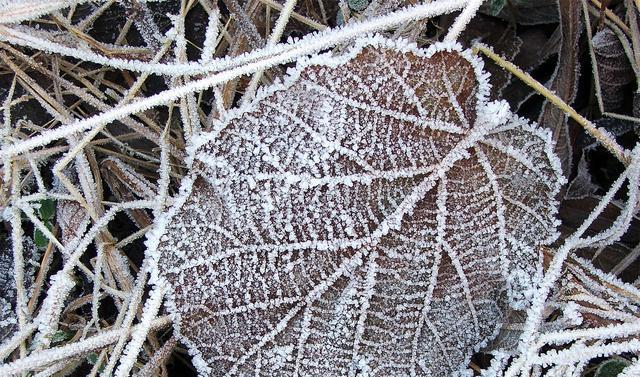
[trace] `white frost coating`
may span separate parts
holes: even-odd
[[[204,65],[210,62],[214,55],[219,32],[219,19],[220,15],[219,10],[217,7],[210,12],[210,13],[204,40],[202,54],[201,53],[200,63]]]
[[[564,244],[557,250],[541,283],[534,296],[532,305],[528,310],[526,323],[518,347],[521,355],[509,368],[504,375],[512,377],[523,371],[527,371],[535,361],[540,346],[536,339],[538,332],[543,320],[545,303],[553,288],[561,275],[562,269],[571,251],[581,247],[587,247],[595,240],[597,241],[621,234],[628,228],[630,214],[634,212],[639,195],[637,182],[640,182],[640,146],[636,146],[630,153],[631,162],[628,167],[612,185],[593,211],[575,232],[565,240]],[[625,206],[611,227],[592,237],[583,237],[585,232],[602,212],[627,180],[629,181],[628,200]],[[599,351],[595,350],[581,354],[586,357]],[[609,349],[620,349],[621,345],[612,344]]]
[[[622,372],[618,377],[635,377],[639,375],[640,375],[640,359],[636,358],[632,363],[632,364],[625,368]]]
[[[148,334],[152,327],[152,322],[156,317],[162,303],[162,299],[164,294],[164,286],[156,285],[150,294],[148,299],[145,303],[140,321],[140,323],[132,333],[130,342],[127,346],[119,365],[115,373],[115,377],[123,377],[128,376],[131,369],[137,359],[138,354]]]
[[[478,10],[484,1],[485,0],[469,0],[467,5],[456,19],[454,23],[450,28],[445,38],[445,41],[456,41],[461,33],[462,33],[471,20],[476,14]]]
[[[342,55],[321,54],[300,60],[282,81],[258,91],[254,102],[229,111],[208,132],[192,139],[187,163],[191,170],[173,207],[158,219],[145,244],[154,263],[151,281],[168,288],[167,306],[175,322],[178,338],[188,346],[200,375],[356,375],[469,375],[465,366],[472,353],[496,335],[501,323],[509,280],[514,305],[525,304],[541,273],[539,247],[556,238],[556,196],[563,181],[549,133],[513,115],[504,102],[488,102],[489,82],[480,60],[455,43],[440,43],[423,50],[404,40],[393,41],[374,36],[360,39]]]
[[[136,330],[136,326],[131,329],[125,329],[107,330],[99,334],[80,341],[53,348],[35,352],[28,356],[5,364],[0,364],[0,376],[11,376],[16,375],[39,368],[63,360],[85,354],[88,352],[99,349],[114,343],[121,338],[128,338],[131,332]],[[168,325],[168,318],[164,317],[154,321],[152,325],[154,329]]]
[[[634,353],[640,351],[640,339],[632,339],[624,344],[611,344],[588,346],[580,342],[572,346],[565,350],[551,350],[543,354],[532,359],[533,362],[544,367],[552,364],[561,365],[575,365],[582,361],[594,359],[594,358],[605,357],[626,352]]]
[[[24,33],[17,30],[0,25],[0,39],[15,44],[40,49],[47,52],[65,55],[118,69],[172,76],[198,75],[226,70],[270,57],[299,49],[304,50],[298,56],[304,55],[316,52],[331,46],[363,35],[388,29],[408,22],[437,16],[453,12],[464,7],[468,0],[439,0],[402,9],[379,17],[367,19],[361,22],[354,22],[337,29],[327,29],[321,32],[310,34],[298,40],[280,44],[232,58],[226,57],[212,60],[208,65],[192,63],[165,64],[105,57],[89,51],[74,49],[45,40],[35,38],[28,33]]]
[[[0,149],[0,157],[10,156],[30,150],[71,134],[79,132],[161,105],[166,104],[190,93],[203,90],[246,74],[250,74],[276,65],[293,61],[300,57],[375,31],[383,30],[409,21],[436,16],[460,9],[464,4],[465,0],[442,0],[405,9],[383,16],[357,23],[335,30],[329,30],[306,37],[295,43],[280,44],[257,52],[213,63],[215,68],[206,71],[222,71],[210,76],[107,111],[93,117],[62,126]],[[0,24],[0,38],[19,45],[25,45],[31,48],[41,48],[45,51],[70,55],[82,60],[89,61],[122,69],[145,72],[158,65],[146,62],[134,62],[117,59],[111,59],[85,52],[78,54],[78,51],[64,47],[56,47],[33,38],[28,34],[4,27]],[[189,65],[174,64],[169,66],[166,71],[159,68],[154,73],[169,75],[186,75],[190,72]],[[200,70],[194,73],[205,73]]]
[[[50,344],[51,340],[51,336],[57,328],[58,320],[63,309],[65,301],[71,289],[75,286],[75,282],[68,273],[64,271],[60,271],[51,277],[51,286],[39,312],[38,319],[38,333],[36,337],[36,343],[41,347],[47,348]]]
[[[48,13],[85,2],[87,0],[56,0],[43,2],[39,0],[4,0],[0,2],[0,24],[6,24],[17,23],[28,20],[31,20]]]

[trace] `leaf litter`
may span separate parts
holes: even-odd
[[[0,346],[0,375],[194,375],[193,361],[202,375],[323,373],[363,375],[597,376],[614,367],[621,376],[637,375],[639,258],[637,210],[639,163],[636,79],[640,37],[635,1],[599,2],[440,0],[422,3],[411,0],[367,1],[278,0],[159,2],[10,1],[0,1],[0,86],[2,130],[0,200],[5,225],[0,234],[9,246],[1,296],[12,296],[4,310],[11,322]],[[570,188],[562,184],[546,128],[556,130]],[[540,128],[519,117],[542,120]],[[154,253],[145,253],[145,234]],[[386,36],[359,39],[375,31]],[[475,54],[487,58],[482,69]],[[185,357],[184,346],[198,357]]]

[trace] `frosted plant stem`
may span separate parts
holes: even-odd
[[[549,101],[562,110],[579,124],[593,137],[597,140],[620,161],[627,167],[630,162],[630,158],[624,149],[607,133],[582,116],[555,94],[512,63],[502,58],[492,51],[490,47],[480,43],[476,43],[472,49],[481,52],[490,58],[497,64],[521,80],[526,84],[545,97]]]
[[[203,44],[203,49],[201,55],[200,63],[204,65],[208,64],[211,60],[214,55],[216,47],[216,42],[218,38],[219,32],[219,23],[220,13],[218,7],[210,11],[206,33],[205,31],[205,40]]]
[[[88,205],[74,186],[62,171],[84,148],[99,132],[103,130],[107,123],[104,123],[94,128],[84,136],[59,160],[55,164],[52,170],[53,174],[58,177],[67,189],[81,204],[87,208],[89,214],[95,219],[97,215]],[[134,94],[138,91],[146,79],[148,78],[149,74],[143,72],[137,79],[116,106],[117,107],[127,103],[132,99]],[[169,45],[167,42],[160,51],[154,57],[153,62],[159,61],[166,52]]]
[[[578,247],[584,246],[584,241],[581,237],[611,201],[627,179],[633,182],[637,181],[640,168],[640,145],[633,150],[633,158],[630,165],[613,184],[594,210],[582,224],[565,242],[557,251],[546,272],[543,280],[535,293],[532,304],[527,314],[527,319],[520,340],[519,350],[522,354],[505,373],[505,377],[514,377],[518,371],[525,370],[530,366],[538,350],[534,343],[536,334],[542,322],[545,303],[558,278],[560,277],[563,265],[572,250]],[[637,189],[630,191],[628,205],[631,209],[635,208],[637,197]],[[621,216],[626,212],[623,210]]]
[[[99,92],[94,94],[98,97],[96,97],[77,87],[72,83],[62,77],[57,77],[53,75],[30,57],[8,45],[3,44],[4,48],[15,56],[19,57],[31,66],[31,67],[48,76],[53,76],[52,78],[78,97],[100,110],[104,111],[112,107],[111,105],[107,105],[98,98],[103,94]],[[131,118],[125,118],[121,120],[125,125],[141,135],[152,141],[156,139],[157,135],[155,135],[137,121]],[[139,80],[137,80],[128,93],[131,99],[138,88],[135,87]],[[161,54],[165,54],[171,44],[167,42],[162,48]],[[126,94],[123,98],[128,96]]]
[[[98,219],[90,229],[77,244],[69,245],[66,246],[63,254],[70,254],[62,269],[55,275],[64,276],[68,276],[78,264],[78,262],[87,247],[104,227],[113,219],[118,212],[128,209],[143,208],[152,208],[156,205],[153,201],[141,200],[118,204],[109,209],[102,217]],[[60,278],[58,279],[52,279],[51,285],[49,289],[50,292],[64,292],[64,286],[68,283],[69,278]],[[38,316],[39,321],[42,316],[47,317],[47,313],[41,312]],[[58,297],[57,300],[64,299],[64,297]],[[73,252],[67,249],[73,247]]]
[[[34,375],[33,377],[48,377],[53,375],[59,372],[68,366],[71,363],[76,362],[78,361],[73,359],[69,359],[55,364],[49,367]]]
[[[119,241],[118,242],[115,246],[117,249],[121,249],[129,244],[145,235],[151,228],[153,226],[149,225],[139,230],[123,239]],[[162,200],[162,197],[159,199]],[[165,200],[166,202],[166,198],[165,196]]]
[[[552,350],[540,356],[534,358],[534,363],[541,365],[549,365],[553,364],[568,365],[574,365],[583,360],[609,356],[626,352],[633,353],[640,351],[640,340],[636,339],[632,339],[624,344],[606,344],[591,346],[587,346],[583,344],[578,344],[565,350],[558,351]]]
[[[386,29],[409,21],[436,16],[454,11],[461,8],[465,4],[465,0],[449,0],[433,2],[409,8],[361,23],[356,23],[329,33],[321,33],[293,44],[281,45],[288,49],[279,48],[277,53],[258,61],[249,62],[237,67],[189,83],[125,105],[113,108],[95,116],[65,125],[4,147],[0,152],[0,157],[12,156],[46,144],[74,133],[83,131],[151,108],[169,103],[189,93],[204,90],[208,88],[234,79],[243,75],[249,74],[281,64],[293,61],[302,56],[313,53],[364,34]]]
[[[36,163],[34,160],[30,159],[28,162],[35,179],[38,189],[38,191],[43,192],[47,191],[41,174],[40,173]]]
[[[611,339],[617,337],[626,337],[630,335],[640,333],[640,322],[636,321],[637,322],[624,323],[617,325],[608,326],[597,328],[567,330],[544,334],[540,338],[538,344],[540,347],[546,344],[560,344],[567,343],[581,339]]]
[[[171,76],[195,75],[226,70],[248,64],[257,60],[282,54],[288,51],[297,50],[300,44],[306,46],[306,51],[298,56],[312,53],[361,35],[387,29],[408,22],[433,17],[461,9],[465,6],[467,0],[440,0],[407,8],[358,23],[353,23],[337,29],[328,29],[323,32],[312,34],[295,43],[279,44],[270,48],[263,48],[251,53],[241,55],[233,59],[225,58],[215,59],[209,64],[204,66],[196,63],[174,64],[139,62],[116,58],[108,58],[94,53],[67,47],[38,39],[29,34],[0,25],[0,40],[27,47],[64,55],[110,67],[138,72],[145,72]]]
[[[24,286],[24,269],[23,246],[23,233],[21,221],[21,212],[17,203],[20,193],[20,169],[17,164],[12,164],[11,196],[11,234],[14,269],[14,279],[16,290],[16,313],[18,320],[18,325],[20,330],[24,329],[26,325],[26,317],[27,309],[26,294]],[[26,348],[23,342],[20,346],[20,355],[23,356],[26,354]]]
[[[127,346],[119,365],[115,373],[115,377],[127,377],[137,358],[139,352],[147,335],[152,328],[153,320],[157,315],[160,308],[165,291],[164,286],[160,285],[156,285],[150,294],[145,304],[140,322],[131,335],[131,340]]]
[[[81,21],[77,24],[75,26],[79,31],[83,31],[93,24],[93,22],[109,8],[116,0],[110,0],[105,2],[88,16]]]
[[[267,47],[274,46],[279,41],[297,2],[297,0],[287,0],[287,1],[282,9],[279,17],[267,43]],[[244,95],[240,103],[245,103],[249,101],[253,98],[255,91],[264,71],[260,70],[253,75]]]
[[[86,2],[87,0],[54,0],[43,2],[29,1],[16,1],[3,4],[2,12],[0,12],[0,24],[18,23],[22,21],[33,19],[45,14],[53,12],[60,9],[65,8],[71,5]]]
[[[476,14],[478,10],[482,4],[484,0],[469,0],[467,5],[456,19],[454,23],[450,28],[443,41],[453,42],[457,40],[459,36],[466,27],[471,20]]]
[[[30,370],[34,370],[50,364],[76,356],[85,354],[90,352],[110,345],[122,338],[127,338],[142,325],[138,325],[128,329],[120,329],[108,330],[102,333],[80,341],[53,348],[43,350],[12,362],[0,365],[0,376],[9,376],[19,374]],[[156,329],[165,327],[171,324],[171,320],[169,316],[165,316],[153,320],[150,325],[150,329]]]
[[[608,18],[627,34],[627,36],[631,36],[633,34],[632,33],[628,26],[612,11],[606,7],[604,9],[605,16]],[[602,4],[597,0],[591,0],[591,2],[595,5],[597,9],[602,9]]]
[[[165,129],[161,135],[159,142],[160,146],[160,159],[158,187],[158,204],[154,211],[154,218],[158,218],[164,209],[167,200],[170,181],[170,172],[171,168],[169,160],[169,155],[167,139],[169,132],[169,125],[170,117]]]
[[[4,360],[8,356],[17,348],[23,343],[22,342],[32,334],[37,328],[36,322],[32,322],[25,325],[25,327],[13,334],[11,338],[7,339],[0,347],[0,361]]]
[[[3,114],[4,118],[3,127],[0,134],[0,138],[4,139],[6,137],[10,135],[12,130],[11,121],[11,102],[13,98],[16,84],[17,80],[17,75],[14,75],[11,85],[2,106]]]
[[[102,281],[102,269],[104,258],[104,243],[99,243],[97,246],[97,252],[95,266],[94,270],[95,270],[94,276],[92,296],[91,313],[92,311],[92,321],[96,329],[100,327],[98,310],[100,303],[100,289]]]
[[[138,373],[135,377],[153,377],[157,376],[156,371],[163,365],[166,360],[171,354],[173,350],[177,343],[177,339],[175,335],[165,342],[161,348],[157,350],[154,354],[144,366]]]
[[[46,348],[51,344],[51,335],[57,330],[61,314],[64,309],[64,303],[69,293],[74,287],[76,283],[71,274],[64,271],[59,271],[50,278],[50,287],[40,309],[37,319],[38,332],[35,336],[34,342],[36,352]]]
[[[146,285],[147,277],[148,259],[145,259],[139,272],[135,286],[131,293],[128,305],[128,308],[119,327],[127,329],[130,328],[138,309]],[[117,362],[124,347],[126,339],[123,338],[118,340],[112,351],[107,364],[101,374],[101,376],[111,376]]]

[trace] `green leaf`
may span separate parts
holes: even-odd
[[[48,246],[49,240],[40,229],[34,227],[34,231],[33,236],[34,242],[38,248],[45,248]],[[49,230],[52,230],[52,225],[49,221],[45,221],[44,224]]]
[[[88,354],[86,358],[87,360],[90,364],[95,365],[98,361],[98,354],[94,352],[89,354]],[[102,373],[102,372],[104,369],[104,365],[101,364],[99,368],[98,367],[98,372]]]
[[[497,16],[501,11],[505,5],[506,4],[506,0],[488,0],[483,3],[481,10],[482,11],[487,14],[493,16]]]
[[[44,199],[40,201],[40,207],[38,210],[38,212],[40,219],[45,220],[52,220],[55,214],[55,208],[56,210],[55,201],[52,199]]]
[[[349,8],[357,12],[362,11],[369,5],[369,1],[367,0],[348,0],[348,4]]]
[[[89,353],[91,354],[87,355],[87,360],[90,364],[95,365],[95,364],[98,360],[98,356],[97,353]]]
[[[617,376],[629,365],[628,361],[621,359],[612,359],[604,362],[600,364],[595,373],[594,377],[613,377]]]
[[[52,344],[60,343],[69,340],[73,337],[75,333],[71,331],[59,330],[49,336],[50,339]]]

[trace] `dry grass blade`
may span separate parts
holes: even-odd
[[[0,24],[18,23],[23,21],[35,19],[40,16],[74,5],[84,2],[79,0],[56,0],[44,2],[36,0],[4,0],[0,2]]]

